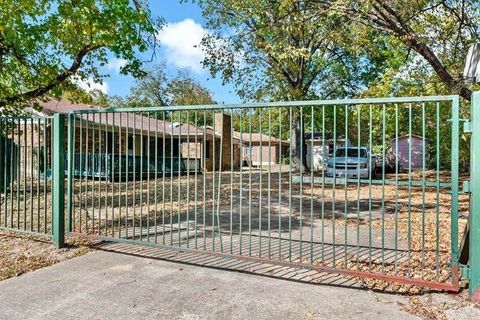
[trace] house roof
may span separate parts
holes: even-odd
[[[100,109],[99,107],[92,105],[80,103],[75,103],[65,99],[61,99],[59,100],[55,99],[51,99],[46,101],[36,101],[39,105],[42,108],[40,112],[45,115],[50,116],[54,115],[56,113],[67,114],[71,111],[76,110],[91,110]],[[32,107],[29,111],[35,113],[35,112]]]
[[[220,139],[222,136],[222,134],[220,132],[214,131],[212,126],[206,126],[205,128],[205,132],[208,134],[213,135],[214,133],[216,137]],[[240,137],[235,135],[235,131],[232,137],[232,140],[236,143],[241,144],[245,144],[245,141],[241,141]]]
[[[289,145],[289,141],[281,140],[275,137],[266,134],[245,132],[241,133],[236,131],[234,133],[234,137],[240,140],[245,144],[247,144],[251,142],[254,143],[258,143],[262,142],[262,144],[268,145],[268,144],[271,140],[271,143],[275,145],[280,144],[285,145]]]
[[[132,132],[142,133],[146,135],[156,135],[163,136],[163,134],[168,135],[180,136],[183,138],[194,138],[196,135],[199,140],[205,135],[209,140],[213,135],[213,131],[206,130],[187,124],[182,124],[144,116],[140,114],[115,112],[108,113],[76,113],[75,118],[82,126],[84,122],[93,123],[99,126],[105,126],[105,128],[121,128]],[[52,99],[44,102],[39,100],[39,104],[42,108],[41,113],[50,116],[56,113],[67,114],[71,111],[76,110],[100,110],[98,106],[86,104],[74,103],[66,99],[56,100]],[[39,113],[33,109],[29,111]]]
[[[398,136],[398,140],[407,139],[408,139],[410,135],[409,134],[405,134],[407,135]],[[411,136],[418,139],[423,140],[423,136],[415,134],[411,134]],[[397,138],[393,138],[392,140],[391,138],[391,142],[394,142],[396,139]],[[425,136],[425,140],[428,141],[428,138],[426,137]]]
[[[325,131],[327,132],[317,133],[319,132],[311,133],[305,133],[304,135],[304,139],[308,141],[314,140],[315,141],[323,141],[323,138],[325,138],[325,141],[339,141],[337,142],[346,141],[345,136],[341,135],[337,135],[334,139],[334,134],[329,131]]]
[[[218,132],[214,132],[213,128],[209,126],[205,127],[197,127],[187,124],[182,124],[148,117],[138,114],[117,112],[105,113],[75,113],[75,120],[81,123],[84,122],[92,123],[110,128],[114,127],[121,128],[133,133],[133,131],[147,135],[173,135],[193,139],[197,136],[197,139],[202,139],[205,135],[210,141],[214,135],[219,140],[222,135]],[[94,105],[79,103],[75,103],[65,99],[56,100],[52,99],[47,101],[37,101],[42,108],[41,113],[48,116],[52,116],[56,113],[65,114],[75,110],[98,110],[102,108]],[[242,144],[248,144],[250,141],[250,133],[244,133],[234,132],[232,139],[234,143]],[[265,134],[255,133],[251,133],[251,142],[258,142],[268,143],[270,136]],[[288,142],[271,136],[271,144],[278,144],[289,145]],[[35,113],[39,113],[31,107],[30,112]]]

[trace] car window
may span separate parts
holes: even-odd
[[[366,158],[367,156],[367,152],[365,149],[351,148],[345,149],[347,148],[343,148],[341,149],[337,149],[336,153],[335,154],[336,157],[355,157]]]

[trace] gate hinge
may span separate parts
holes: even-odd
[[[470,279],[470,270],[469,266],[465,265],[460,265],[461,274],[461,278],[466,279]]]
[[[470,185],[470,181],[466,180],[468,181],[463,181],[463,193],[470,193],[471,191]]]
[[[471,122],[467,120],[465,120],[463,124],[463,132],[466,133],[471,133],[472,131],[472,122]]]

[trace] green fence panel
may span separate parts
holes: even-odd
[[[50,197],[52,184],[50,179],[51,167],[51,121],[51,117],[14,117],[0,116],[0,191],[1,195],[0,212],[0,229],[18,231],[31,234],[52,236],[52,217],[51,210],[52,202]]]
[[[12,173],[17,171],[15,167],[18,162],[14,160],[12,163],[11,157],[5,155],[15,154],[15,158],[18,157],[18,152],[16,149],[14,144],[11,139],[7,138],[0,134],[0,168],[3,170],[0,170],[0,192],[4,193],[3,192],[8,189],[14,177]]]

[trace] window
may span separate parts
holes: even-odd
[[[205,143],[205,156],[204,154],[205,159],[209,159],[210,157],[210,143],[211,142],[207,141]]]
[[[181,145],[181,141],[178,139],[174,139],[173,142],[172,149],[173,153],[172,156],[177,157],[179,157],[181,153],[181,149],[180,151]]]
[[[251,147],[247,146],[249,147],[245,147],[245,155],[251,157],[254,155],[254,149],[255,148]]]
[[[114,145],[114,141],[112,132],[106,132],[106,143],[107,153],[111,154],[113,153]]]
[[[132,136],[128,136],[127,142],[128,148],[129,150],[133,150],[134,146],[134,137]]]

